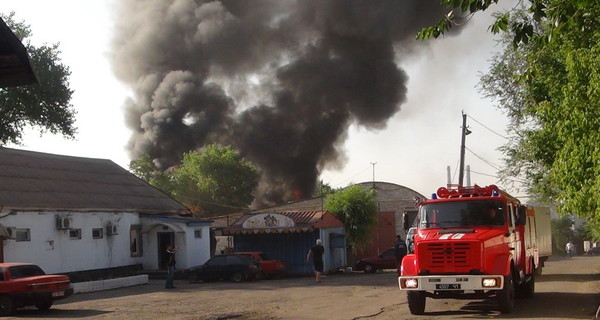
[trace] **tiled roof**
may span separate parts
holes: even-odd
[[[173,213],[188,214],[189,210],[183,205],[166,194],[148,184],[131,173],[109,160],[66,156],[20,150],[0,147],[0,209],[33,210],[44,210],[129,211],[149,213]]]

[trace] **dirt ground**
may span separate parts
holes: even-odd
[[[374,274],[353,273],[347,274],[329,274],[320,284],[308,277],[256,281],[243,283],[219,282],[193,284],[183,280],[176,281],[174,290],[165,290],[163,280],[152,280],[146,285],[92,293],[78,294],[58,303],[48,312],[41,312],[34,308],[19,310],[14,318],[91,319],[200,319],[204,320],[229,319],[447,319],[478,319],[499,318],[522,319],[593,319],[600,302],[600,256],[578,256],[573,258],[553,257],[548,261],[541,277],[537,278],[535,298],[517,301],[513,314],[504,315],[495,310],[496,304],[492,301],[454,300],[439,300],[427,299],[426,315],[414,316],[409,313],[405,293],[398,290],[395,270],[388,270]]]

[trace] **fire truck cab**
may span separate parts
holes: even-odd
[[[418,205],[419,210],[414,222],[410,237],[407,237],[409,252],[402,260],[398,281],[400,290],[406,290],[410,310],[412,314],[424,314],[426,298],[482,299],[495,298],[502,313],[510,313],[514,307],[514,300],[517,290],[523,297],[531,297],[534,292],[534,277],[536,268],[541,268],[540,259],[536,244],[535,214],[534,210],[523,205],[515,198],[504,192],[494,185],[483,187],[459,187],[455,189],[439,188],[432,198],[422,201]]]

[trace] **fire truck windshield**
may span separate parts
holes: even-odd
[[[503,201],[493,200],[475,200],[471,201],[458,201],[424,204],[419,211],[419,229],[442,228],[468,227],[481,226],[503,226],[506,220],[505,207]]]

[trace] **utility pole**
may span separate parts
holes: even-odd
[[[459,187],[463,187],[464,169],[465,144],[466,136],[467,135],[471,133],[471,132],[467,127],[466,123],[466,119],[467,115],[463,112],[462,113],[463,121],[462,126],[461,143],[460,156],[459,175],[459,179],[458,183]]]

